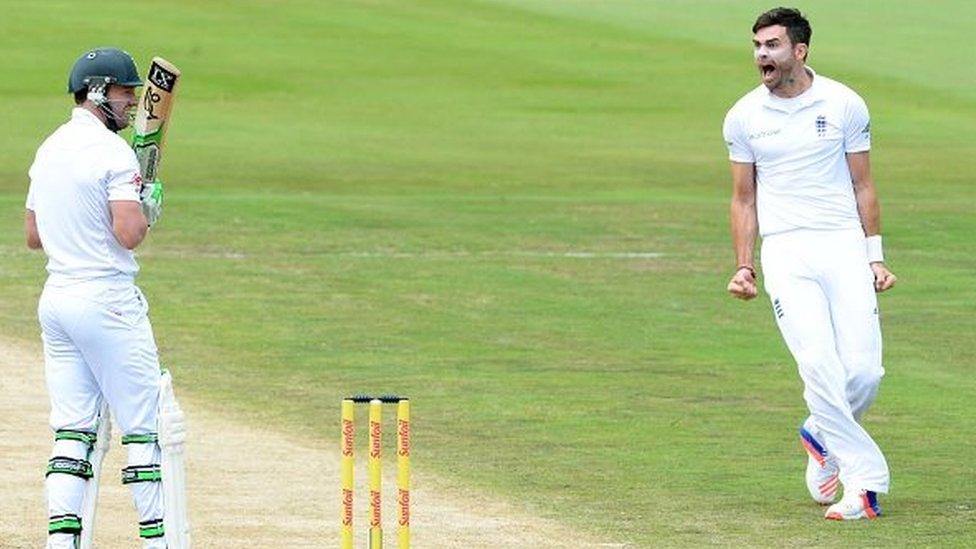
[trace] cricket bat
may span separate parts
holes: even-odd
[[[153,57],[145,83],[141,99],[137,107],[133,127],[132,145],[138,160],[142,177],[145,182],[150,183],[156,179],[166,132],[171,118],[175,91],[180,78],[181,71],[171,63],[160,57]]]

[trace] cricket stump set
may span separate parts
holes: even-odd
[[[397,498],[398,548],[408,549],[410,544],[410,405],[408,397],[389,395],[377,396],[357,395],[343,399],[341,406],[341,549],[353,549],[353,521],[355,422],[355,405],[363,403],[368,404],[368,437],[369,517],[368,549],[381,549],[383,545],[381,519],[382,489],[382,409],[384,404],[397,404]]]

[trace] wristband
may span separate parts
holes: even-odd
[[[757,278],[755,269],[751,266],[746,264],[741,264],[743,265],[739,265],[736,269],[736,273],[741,270],[743,269],[747,269],[750,273],[754,279]]]
[[[867,258],[869,263],[884,262],[882,243],[882,239],[881,235],[872,235],[866,237],[865,241]]]

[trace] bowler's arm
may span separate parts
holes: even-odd
[[[755,166],[751,163],[732,162],[730,163],[733,183],[733,190],[730,208],[731,234],[738,268],[728,286],[728,291],[735,297],[743,299],[752,299],[757,293],[753,255],[758,232],[756,200]]]
[[[29,249],[35,250],[42,249],[42,243],[38,231],[36,221],[36,216],[34,211],[27,209],[25,215],[25,229],[26,243]]]
[[[880,236],[880,207],[870,168],[869,151],[847,153],[847,161],[852,179],[859,217],[866,237],[877,236],[877,248],[879,255],[881,250]],[[887,267],[883,261],[872,261],[870,265],[875,277],[875,290],[881,293],[895,285],[897,278]]]
[[[847,160],[853,183],[859,217],[866,236],[880,235],[880,209],[876,191],[870,168],[869,151],[847,153]]]

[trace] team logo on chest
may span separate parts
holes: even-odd
[[[827,130],[827,121],[825,115],[819,115],[816,119],[815,125],[818,137],[822,138],[826,136]]]

